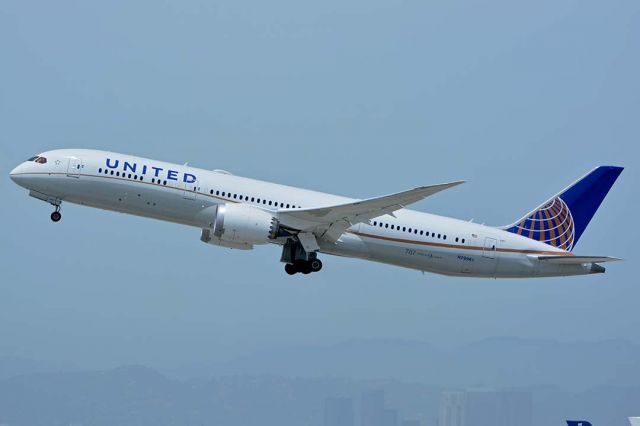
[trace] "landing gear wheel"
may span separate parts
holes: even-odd
[[[319,272],[322,268],[322,262],[318,259],[313,259],[308,262],[308,270],[309,268],[311,272]]]
[[[285,267],[286,274],[293,275],[297,272],[298,272],[296,267],[292,264],[286,264]]]
[[[303,260],[297,260],[293,265],[294,268],[296,272],[299,272],[305,274],[309,274],[311,271],[309,267],[308,262]]]
[[[53,222],[57,222],[61,220],[61,214],[60,212],[56,210],[57,211],[52,212],[50,217]]]

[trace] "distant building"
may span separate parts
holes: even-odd
[[[373,391],[368,391],[363,393],[361,401],[360,420],[360,426],[383,426],[382,420],[385,415],[384,400],[385,399],[383,390],[375,390]]]
[[[465,426],[463,421],[465,406],[465,392],[443,392],[441,399],[439,414],[439,426]]]
[[[463,426],[467,426],[471,425],[478,426],[504,426],[499,421],[499,396],[497,392],[492,390],[470,390],[465,393],[465,405],[464,407]]]
[[[531,392],[519,391],[470,390],[457,392],[444,392],[441,400],[439,426],[532,426],[532,399]]]
[[[324,426],[354,426],[354,415],[353,402],[351,398],[326,398],[324,404]]]
[[[531,426],[533,417],[532,398],[531,392],[527,391],[521,391],[511,390],[499,392],[498,411],[498,420],[500,425],[506,425]]]
[[[382,417],[380,420],[380,426],[398,426],[398,410],[394,409],[384,409],[382,412]]]

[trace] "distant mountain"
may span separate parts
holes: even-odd
[[[321,426],[323,422],[323,403],[325,398],[337,396],[351,398],[355,413],[359,412],[361,395],[365,390],[378,389],[385,390],[385,407],[397,410],[401,418],[419,419],[423,426],[436,426],[443,387],[435,387],[392,380],[365,381],[334,378],[294,378],[249,375],[221,377],[207,380],[183,381],[170,379],[154,370],[140,366],[124,366],[113,370],[27,374],[0,380],[0,424],[38,426],[63,425],[82,425],[105,426],[109,425],[166,426],[172,425],[259,426]],[[635,413],[640,399],[640,386],[630,387],[601,387],[582,392],[570,392],[553,387],[532,388],[534,426],[562,425],[567,418],[589,419],[595,425],[628,426],[626,417]]]
[[[83,425],[216,425],[261,426],[267,425],[292,426],[306,425],[317,426],[322,425],[322,405],[325,398],[332,395],[358,395],[363,385],[339,379],[296,379],[260,376],[225,377],[196,382],[172,380],[151,369],[139,366],[127,366],[111,370],[101,371],[62,373],[42,373],[17,376],[0,381],[0,424],[41,426],[78,424]],[[413,391],[414,386],[407,386],[407,395],[422,395]],[[434,399],[440,395],[436,391]]]
[[[59,362],[45,361],[13,356],[0,355],[0,380],[14,376],[28,373],[68,371],[72,371],[78,369],[72,364]]]
[[[427,343],[401,340],[353,340],[329,346],[307,346],[257,352],[214,367],[212,373],[217,374],[270,374],[305,377],[346,377],[354,379],[387,379],[391,378],[428,384],[465,387],[471,386],[512,387],[552,385],[575,390],[604,385],[626,386],[640,383],[640,346],[621,340],[612,340],[597,342],[559,342],[551,340],[533,340],[514,338],[493,338],[450,349],[437,348]]]
[[[33,425],[76,424],[176,424],[172,407],[176,402],[189,397],[189,393],[153,370],[142,367],[122,367],[111,371],[89,372],[40,373],[17,376],[0,381],[0,423]]]

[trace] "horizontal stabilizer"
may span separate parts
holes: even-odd
[[[615,257],[601,256],[535,256],[539,261],[544,262],[556,264],[569,265],[583,264],[592,263],[600,263],[618,261],[623,260]]]

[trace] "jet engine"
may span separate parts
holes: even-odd
[[[255,244],[266,244],[278,237],[281,232],[277,219],[268,212],[257,208],[241,204],[224,204],[217,206],[213,221],[209,222],[209,227],[202,230],[201,240],[207,243],[236,249],[251,250]]]

